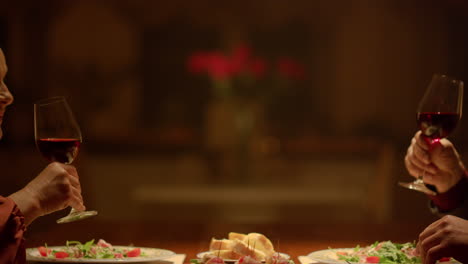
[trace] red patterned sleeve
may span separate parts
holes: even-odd
[[[23,235],[26,229],[24,217],[14,202],[8,198],[0,196],[0,263],[17,264],[21,264],[26,263],[25,254],[25,243]]]

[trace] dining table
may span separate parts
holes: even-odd
[[[144,247],[167,249],[184,256],[178,264],[187,263],[196,258],[198,253],[207,251],[212,238],[222,239],[228,237],[229,232],[248,233],[255,232],[263,234],[268,237],[274,246],[276,251],[288,254],[295,263],[308,264],[300,261],[300,256],[306,256],[312,252],[332,248],[350,248],[372,244],[376,241],[390,241],[400,243],[417,241],[419,234],[431,221],[395,221],[380,223],[360,221],[356,222],[337,221],[309,222],[253,223],[231,223],[223,221],[215,221],[195,222],[182,219],[175,219],[171,221],[137,220],[103,220],[96,217],[95,218],[64,224],[57,224],[47,219],[37,225],[31,224],[26,234],[26,244],[28,248],[34,248],[45,244],[51,246],[64,245],[67,240],[75,240],[84,242],[94,239],[103,239],[114,245],[129,245]]]

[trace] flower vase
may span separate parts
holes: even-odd
[[[205,145],[208,150],[216,156],[217,164],[217,171],[215,176],[219,182],[245,184],[249,179],[250,169],[250,165],[252,158],[252,147],[258,130],[259,124],[258,108],[255,104],[231,99],[214,100],[207,108],[205,120]]]

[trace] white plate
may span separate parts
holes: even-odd
[[[348,262],[341,260],[339,260],[336,254],[336,252],[351,252],[354,250],[351,248],[339,248],[335,249],[331,249],[316,251],[309,254],[308,253],[308,258],[309,258],[317,262],[327,264],[345,264]]]
[[[350,253],[354,251],[354,248],[338,248],[336,249],[331,249],[316,251],[311,253],[307,255],[308,258],[321,264],[347,264],[348,262],[341,260],[339,260],[336,254],[336,252],[346,252]],[[451,261],[447,262],[442,262],[445,264],[461,264],[458,262],[454,261]],[[365,263],[352,263],[355,264],[367,264]],[[443,263],[441,262],[436,262],[439,263]]]
[[[120,259],[87,259],[79,258],[81,259],[73,258],[58,259],[47,257],[41,256],[37,248],[30,248],[26,249],[26,255],[27,261],[31,261],[43,263],[142,263],[154,261],[164,259],[176,254],[172,251],[164,249],[152,248],[139,247],[119,246],[113,246],[113,248],[120,249],[124,249],[131,250],[135,248],[141,248],[141,253],[146,255],[143,257],[136,257]],[[65,247],[62,246],[60,247],[47,247],[50,249],[59,251]]]
[[[202,259],[205,254],[211,254],[209,253],[213,254],[212,252],[208,251],[204,252],[201,252],[196,255],[198,259]],[[237,261],[237,259],[223,259],[225,263],[233,263]],[[283,253],[279,253],[283,258],[290,259],[290,256],[287,254]],[[263,263],[266,261],[262,261]]]

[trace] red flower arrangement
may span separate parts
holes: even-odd
[[[261,78],[264,74],[266,69],[266,65],[263,59],[256,57],[252,57],[250,48],[244,45],[235,47],[231,54],[225,54],[218,51],[206,52],[196,52],[189,57],[187,64],[189,71],[196,74],[203,73],[207,73],[212,79],[220,81],[225,81],[238,75],[251,75],[257,78]]]
[[[267,74],[268,66],[265,59],[253,55],[250,47],[244,44],[233,47],[229,53],[225,53],[218,51],[202,51],[196,52],[189,56],[187,63],[188,72],[195,74],[205,74],[213,81],[216,95],[221,96],[258,95],[262,91],[258,91],[261,84],[254,84],[254,82],[265,78]],[[293,59],[288,57],[283,57],[278,59],[272,71],[282,78],[290,80],[301,80],[305,78],[305,67]],[[255,92],[251,90],[254,85],[258,87]]]

